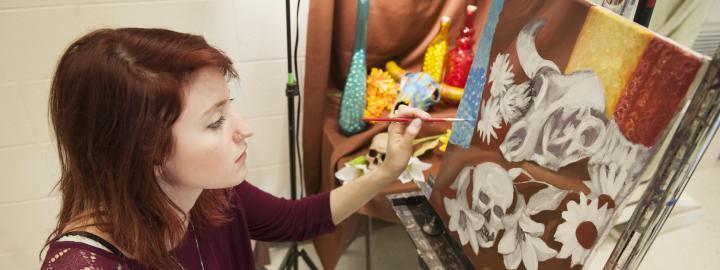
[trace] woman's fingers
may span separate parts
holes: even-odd
[[[389,135],[387,156],[383,164],[392,171],[399,174],[407,165],[413,149],[412,140],[418,135],[422,125],[422,120],[419,118],[429,118],[430,116],[427,112],[407,106],[402,105],[389,117],[397,117],[412,118],[413,120],[409,122],[393,122],[389,125],[388,130]]]
[[[393,123],[389,129],[394,133],[401,134],[407,140],[411,140],[415,138],[421,129],[422,123],[421,119],[426,119],[431,117],[429,113],[426,112],[419,109],[410,107],[405,105],[401,105],[396,112],[393,113],[392,117],[399,117],[414,118],[414,120],[409,123]]]
[[[422,122],[422,120],[418,118],[415,118],[409,125],[405,130],[404,135],[405,139],[409,141],[414,139],[418,134],[421,128]]]
[[[392,116],[395,117],[402,117],[417,118],[421,118],[425,119],[431,117],[429,113],[426,112],[419,109],[410,107],[406,105],[400,105],[400,107],[394,112]]]

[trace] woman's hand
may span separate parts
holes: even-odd
[[[413,151],[412,142],[419,132],[422,124],[421,119],[415,119],[410,123],[404,123],[392,122],[388,128],[388,141],[386,157],[383,163],[375,170],[363,175],[358,178],[335,189],[330,194],[330,205],[333,222],[338,224],[353,213],[359,208],[364,205],[384,187],[389,183],[398,179],[398,177],[405,169]],[[428,113],[418,109],[414,109],[407,106],[401,106],[398,110],[389,116],[394,117],[423,118],[424,119],[431,117]]]
[[[388,141],[386,158],[378,169],[383,170],[395,180],[400,175],[406,167],[413,151],[413,147],[412,142],[418,134],[421,128],[422,122],[419,118],[426,119],[432,117],[428,113],[419,109],[413,108],[403,105],[401,105],[398,110],[390,115],[390,117],[400,117],[415,118],[412,122],[408,123],[396,122],[391,123],[388,128]]]

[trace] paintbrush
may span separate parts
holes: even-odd
[[[404,123],[410,122],[416,118],[404,117],[396,117],[394,118],[362,118],[363,121],[368,122],[372,121],[375,122],[406,122]],[[424,122],[434,123],[435,122],[455,122],[466,121],[466,119],[458,118],[425,118],[427,119],[417,118],[420,119]]]

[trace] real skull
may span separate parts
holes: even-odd
[[[388,133],[380,133],[375,135],[371,142],[370,148],[366,156],[366,160],[368,164],[368,169],[373,170],[383,162],[386,156],[387,150]]]

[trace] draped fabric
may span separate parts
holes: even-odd
[[[349,66],[353,45],[357,2],[351,1],[314,0],[310,2],[308,20],[306,62],[303,107],[303,148],[305,184],[309,194],[330,190],[339,185],[333,174],[349,158],[364,154],[374,135],[386,130],[387,124],[377,124],[350,138],[341,134],[337,123],[339,98]],[[438,30],[442,16],[450,16],[452,21],[449,32],[449,47],[453,48],[464,22],[466,4],[475,4],[479,7],[475,20],[475,29],[481,29],[489,1],[414,1],[410,0],[390,1],[371,1],[369,17],[366,60],[368,69],[372,67],[384,68],[386,61],[393,60],[409,71],[420,71],[425,49]],[[315,238],[315,246],[325,269],[333,269],[342,253],[354,236],[357,226],[357,216],[353,216],[339,225],[335,233]],[[398,220],[383,194],[417,189],[412,183],[403,185],[399,183],[392,184],[362,209],[361,213],[391,221]],[[438,124],[424,127],[419,137],[443,133],[451,126]],[[450,117],[454,116],[454,108],[438,106],[432,115]],[[433,157],[430,161],[439,162],[439,157]],[[475,40],[480,35],[476,31]]]

